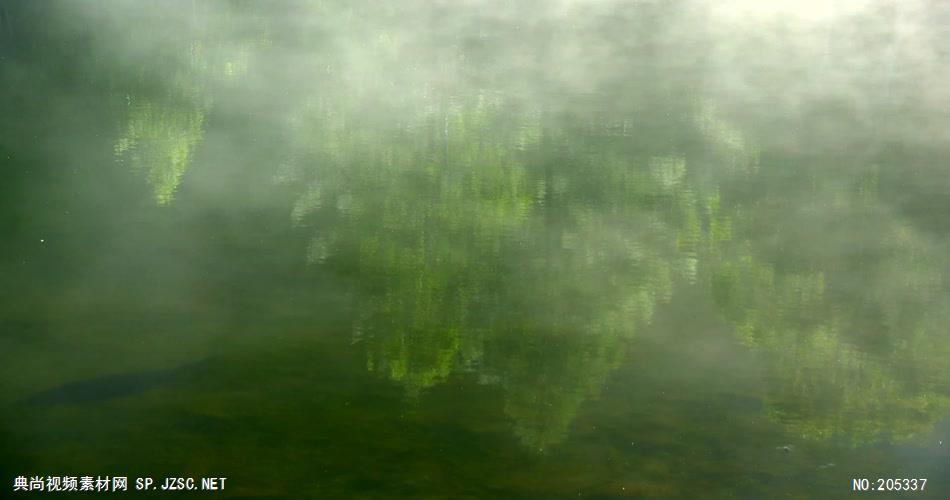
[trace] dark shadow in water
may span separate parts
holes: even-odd
[[[209,363],[208,358],[168,369],[115,374],[63,384],[37,393],[23,400],[23,404],[34,406],[44,406],[62,404],[77,404],[110,400],[142,393],[160,387],[167,386],[192,377],[207,370]]]

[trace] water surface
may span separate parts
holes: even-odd
[[[950,10],[938,2],[794,2],[602,1],[357,1],[5,2],[0,58],[0,464],[8,493],[16,476],[228,477],[223,496],[347,498],[833,498],[851,495],[852,478],[928,478],[926,496],[941,497],[950,485],[950,333],[950,91]]]

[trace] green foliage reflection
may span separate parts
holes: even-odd
[[[137,171],[143,171],[153,190],[156,203],[163,205],[170,203],[179,184],[193,156],[196,146],[202,142],[204,114],[200,109],[176,108],[172,106],[146,102],[134,106],[130,112],[126,129],[115,145],[115,153],[120,158],[127,158],[131,168]]]
[[[166,92],[132,92],[128,119],[114,150],[148,178],[159,204],[169,204],[202,139],[215,81],[260,72],[275,86],[277,181],[297,196],[289,208],[291,224],[307,236],[306,260],[352,278],[363,299],[353,332],[367,349],[367,369],[403,387],[410,398],[468,372],[503,389],[505,411],[524,446],[541,451],[563,440],[584,402],[597,396],[659,308],[688,286],[704,289],[741,344],[766,360],[764,399],[768,415],[797,434],[814,439],[840,439],[855,444],[920,436],[947,410],[948,300],[942,236],[931,237],[893,208],[886,194],[900,184],[887,171],[906,167],[884,155],[842,153],[809,135],[757,126],[766,120],[743,119],[742,98],[692,80],[653,81],[650,69],[661,65],[668,47],[654,43],[661,27],[642,26],[633,34],[624,23],[601,19],[584,28],[539,16],[528,29],[498,21],[489,32],[470,36],[455,26],[429,30],[402,29],[400,12],[358,2],[343,8],[331,2],[312,2],[299,8],[314,14],[300,32],[272,33],[274,43],[311,47],[284,69],[257,56],[273,42],[255,34],[232,46],[219,47],[195,28],[192,39],[176,47]],[[594,32],[622,33],[626,45],[615,53],[592,43]],[[636,70],[603,70],[633,60]],[[808,124],[807,109],[786,113]],[[710,69],[698,63],[686,70],[701,75]],[[772,99],[771,88],[749,88]],[[498,40],[519,40],[516,49]],[[689,49],[705,55],[700,42]]]

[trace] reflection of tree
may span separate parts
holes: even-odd
[[[789,181],[779,186],[787,195],[755,213],[734,209],[731,216],[741,237],[704,262],[712,295],[724,317],[736,326],[736,335],[746,344],[763,353],[769,361],[767,413],[805,437],[842,439],[857,444],[885,439],[904,440],[925,435],[948,407],[945,382],[947,346],[938,337],[948,312],[946,295],[939,290],[943,270],[938,248],[902,220],[895,219],[876,196],[877,166],[853,168],[845,171],[845,180],[824,172],[824,188],[813,184],[799,190]],[[770,186],[758,183],[757,194],[768,199]],[[756,175],[768,175],[765,163]],[[871,218],[877,222],[873,230],[866,225]]]
[[[226,38],[211,38],[214,31],[234,32],[237,21],[225,12],[192,3],[179,5],[179,10],[170,10],[167,4],[151,6],[134,2],[129,4],[117,3],[109,7],[125,12],[120,26],[104,25],[102,31],[112,30],[112,37],[129,39],[132,47],[119,49],[122,56],[134,60],[135,68],[121,68],[139,76],[128,83],[123,96],[129,109],[126,123],[114,147],[117,158],[127,160],[132,169],[143,172],[153,191],[156,203],[163,205],[170,203],[203,138],[205,117],[211,108],[212,83],[241,76],[247,72],[251,53],[268,44],[267,39],[254,33],[234,38],[238,41],[225,42]],[[137,23],[154,23],[156,18],[163,19],[169,30],[180,36],[173,40],[138,40]],[[155,81],[165,84],[156,88]]]
[[[813,438],[845,438],[856,444],[883,438],[906,439],[926,433],[940,416],[947,402],[939,386],[926,380],[947,368],[939,366],[941,354],[939,342],[926,332],[936,324],[919,323],[910,330],[891,330],[884,324],[869,325],[866,319],[855,315],[866,313],[859,307],[846,307],[827,290],[824,273],[778,274],[769,266],[746,257],[733,264],[725,264],[714,272],[711,283],[714,297],[725,315],[736,324],[737,333],[744,342],[767,355],[769,361],[769,393],[765,401],[770,415],[792,427],[803,436]],[[868,344],[887,338],[887,349],[877,349]]]
[[[650,126],[610,109],[588,114],[576,125],[565,125],[558,109],[544,110],[531,102],[486,94],[446,97],[426,82],[411,82],[412,74],[375,75],[399,57],[390,47],[403,37],[387,32],[371,37],[352,61],[332,61],[344,88],[324,81],[322,97],[309,100],[292,120],[300,142],[291,149],[278,177],[305,185],[292,212],[293,223],[316,231],[308,250],[309,259],[355,274],[368,293],[356,330],[368,346],[368,367],[418,394],[464,367],[480,370],[482,380],[496,381],[505,389],[505,409],[524,445],[541,450],[562,440],[582,403],[595,395],[621,360],[637,327],[649,322],[657,303],[671,299],[674,279],[698,280],[700,274],[712,272],[714,291],[725,308],[730,300],[739,303],[731,317],[742,334],[756,336],[757,321],[772,322],[766,305],[750,315],[751,305],[775,299],[757,288],[733,290],[735,282],[775,280],[773,267],[729,254],[737,224],[750,218],[725,205],[728,200],[691,177],[689,159],[674,148],[652,146],[672,141],[666,134],[691,125],[708,146],[708,158],[737,176],[756,172],[760,152],[706,100],[689,115],[655,120]],[[822,283],[806,274],[795,287],[811,290]],[[632,157],[620,135],[634,142],[641,152]],[[374,104],[373,114],[365,112],[366,101]],[[811,294],[822,299],[820,286]],[[394,81],[402,92],[389,90]]]
[[[554,128],[545,131],[537,111],[511,117],[510,103],[485,95],[414,106],[424,112],[409,121],[414,133],[363,120],[356,113],[318,101],[302,128],[322,141],[296,153],[280,172],[281,180],[309,181],[291,212],[293,222],[316,230],[309,249],[310,260],[355,272],[369,292],[356,331],[368,345],[368,367],[403,385],[414,395],[463,368],[480,370],[482,380],[496,380],[506,391],[506,409],[525,445],[540,450],[561,440],[584,400],[594,396],[620,361],[637,326],[650,322],[656,302],[670,299],[675,266],[665,260],[664,252],[675,252],[677,236],[666,225],[691,213],[692,199],[683,193],[684,159],[662,154],[645,157],[640,165],[631,164],[615,151],[586,148],[581,156],[545,149],[570,137]],[[560,162],[577,168],[549,168],[554,154]],[[591,169],[599,169],[602,177],[591,177]],[[390,114],[406,121],[406,112]]]
[[[479,123],[493,105],[484,101],[448,108],[441,120],[422,117],[427,137],[421,144],[404,144],[405,137],[362,126],[359,134],[349,135],[331,128],[321,133],[331,142],[319,154],[328,161],[303,174],[314,180],[295,207],[293,218],[300,223],[308,218],[345,221],[330,225],[310,242],[311,261],[327,261],[359,272],[374,289],[357,329],[370,341],[369,367],[405,385],[413,395],[445,378],[457,367],[463,341],[475,334],[468,310],[478,306],[480,295],[498,277],[490,267],[497,264],[500,243],[520,227],[532,198],[513,149],[504,149],[477,137],[488,129]],[[335,127],[334,121],[328,119],[323,126]]]
[[[603,330],[578,334],[545,330],[512,330],[501,332],[492,343],[495,359],[491,359],[491,367],[502,375],[501,383],[505,390],[505,411],[513,420],[515,433],[527,448],[542,451],[564,439],[571,423],[585,400],[598,395],[610,372],[620,364],[626,352],[626,338],[618,333]]]
[[[143,104],[136,103],[130,112],[126,129],[115,145],[115,154],[121,158],[127,158],[132,169],[139,171],[143,171],[154,192],[155,201],[162,206],[171,202],[182,177],[192,158],[196,147],[202,141],[203,131],[204,112],[199,109],[179,108],[147,102]]]
[[[501,292],[493,323],[499,325],[488,334],[489,347],[484,367],[499,376],[506,393],[505,411],[513,419],[516,433],[525,445],[532,449],[542,450],[561,441],[584,400],[597,396],[610,374],[623,360],[638,327],[650,321],[657,301],[666,297],[668,272],[661,261],[631,251],[632,247],[597,238],[594,231],[564,232],[556,248],[531,247],[528,251],[535,259],[512,270],[506,278],[506,290]]]
[[[866,218],[886,216],[877,193],[883,182],[875,167],[830,165],[789,175],[778,155],[745,129],[714,96],[680,99],[699,94],[682,83],[673,92],[643,76],[623,74],[617,81],[587,81],[583,70],[567,71],[551,87],[610,95],[575,106],[540,97],[473,89],[465,75],[509,91],[554,68],[596,68],[619,60],[601,47],[585,49],[585,28],[564,28],[542,19],[516,34],[501,21],[476,37],[455,38],[451,27],[420,33],[398,28],[397,11],[375,13],[360,4],[342,14],[324,3],[319,43],[348,50],[317,51],[307,62],[317,92],[304,91],[288,121],[286,150],[276,178],[300,190],[290,215],[294,224],[312,233],[307,260],[355,277],[367,293],[355,330],[368,348],[368,368],[418,394],[462,369],[478,371],[482,381],[498,383],[505,390],[505,409],[525,445],[540,450],[562,439],[584,400],[594,397],[623,356],[637,328],[649,322],[656,304],[672,300],[677,281],[707,288],[740,340],[769,359],[768,412],[806,436],[872,440],[888,427],[900,438],[926,428],[937,417],[945,389],[932,375],[948,373],[935,332],[946,309],[936,250],[900,221],[884,218],[880,242],[864,241]],[[649,67],[663,63],[662,50],[648,42],[654,34],[644,27],[644,41],[632,39],[622,54]],[[508,53],[496,42],[514,36],[524,44]],[[630,31],[624,22],[603,21],[608,29]],[[784,158],[799,166],[823,155],[819,147],[807,161]],[[350,32],[341,34],[333,22],[343,17]],[[554,52],[559,64],[534,64]],[[591,56],[572,61],[572,51]]]
[[[844,438],[856,444],[888,438],[895,441],[902,441],[926,435],[946,407],[946,398],[905,378],[905,368],[886,360],[868,356],[842,340],[839,333],[832,328],[821,327],[805,334],[789,335],[779,341],[794,342],[789,345],[778,344],[765,347],[777,358],[773,370],[783,382],[770,388],[765,402],[770,415],[789,426],[802,436],[810,438]]]
[[[364,316],[357,326],[371,341],[368,362],[369,370],[384,373],[393,380],[404,385],[412,396],[446,379],[454,368],[459,355],[460,341],[468,301],[463,291],[454,288],[443,266],[427,263],[424,254],[420,260],[410,251],[404,251],[379,271],[397,274],[387,281],[386,290],[366,305]]]

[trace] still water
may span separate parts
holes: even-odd
[[[855,478],[927,479],[926,490],[901,496],[946,498],[950,484],[950,37],[950,8],[937,1],[753,2],[535,0],[234,2],[1,2],[0,60],[0,496],[12,495],[16,476],[128,476],[131,490],[137,477],[228,477],[221,498],[833,498],[850,496]]]

